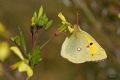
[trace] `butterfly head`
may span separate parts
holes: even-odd
[[[74,26],[73,24],[74,32],[82,30],[81,29],[79,25],[75,24]]]

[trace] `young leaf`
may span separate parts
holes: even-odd
[[[11,66],[11,69],[18,69],[19,72],[26,72],[29,79],[33,74],[33,71],[31,67],[23,61],[20,61],[16,63]],[[27,80],[28,80],[28,79],[27,78]]]
[[[48,19],[45,13],[44,14],[44,15],[40,17],[38,21],[39,27],[44,28],[46,25],[48,21]]]
[[[58,29],[62,32],[66,32],[64,31],[67,30],[67,26],[62,24],[60,24]]]
[[[58,14],[58,16],[59,18],[66,23],[67,22],[65,18],[61,12]]]
[[[22,60],[18,62],[17,63],[12,65],[11,68],[12,69],[18,69],[19,72],[26,72],[29,79],[33,74],[33,71],[31,67],[29,65],[27,61],[29,60],[25,59],[24,58],[19,48],[15,46],[12,46],[10,49]]]
[[[21,43],[20,36],[14,36],[16,37],[12,37],[11,40],[12,41],[19,46],[20,46],[20,41]]]
[[[62,21],[60,27],[59,25],[59,30],[62,32],[67,32],[68,34],[72,34],[74,30],[75,29],[70,26],[72,26],[71,23],[67,22],[63,14],[60,12],[58,15],[58,16]]]
[[[48,20],[48,18],[44,12],[43,19],[44,23],[43,27],[47,24]]]
[[[30,55],[30,59],[29,62],[30,60],[30,65],[33,67],[41,61],[41,59],[40,52],[41,54],[40,50],[40,46],[36,46],[38,47],[35,47],[33,51],[31,57]]]
[[[26,44],[23,34],[20,28],[21,27],[18,27],[20,35],[21,45],[22,49],[23,48],[25,55],[27,55],[27,51]]]
[[[43,13],[43,6],[40,7],[38,14],[35,11],[34,16],[32,17],[32,25],[31,25],[31,31],[33,33],[40,29],[41,28],[47,30],[50,26],[52,24],[53,21],[52,20],[48,21],[49,20],[47,16],[46,16],[46,13]],[[37,15],[38,15],[38,16]],[[34,28],[33,28],[34,27]]]
[[[38,13],[38,19],[42,16],[43,12],[43,6],[41,6]]]
[[[24,58],[19,48],[15,46],[10,47],[10,49],[22,60],[24,60]]]
[[[53,20],[52,20],[48,21],[48,23],[46,25],[45,30],[46,30],[51,27],[51,26],[53,22]]]
[[[41,17],[38,21],[38,27],[42,28],[44,24],[43,17]]]
[[[37,15],[36,11],[35,11],[31,21],[32,22],[31,26],[34,27],[36,25],[37,21]]]

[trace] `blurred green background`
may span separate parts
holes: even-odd
[[[0,0],[0,21],[5,25],[7,29],[12,35],[13,36],[19,33],[17,27],[20,26],[25,36],[28,48],[31,49],[32,45],[30,29],[31,21],[31,17],[32,17],[35,10],[38,11],[41,4],[43,5],[44,9],[44,10],[47,14],[49,18],[54,20],[54,24],[53,24],[52,28],[47,31],[43,32],[41,32],[39,36],[39,40],[40,44],[44,43],[46,41],[51,37],[58,27],[58,23],[60,22],[59,18],[57,16],[59,12],[62,12],[68,21],[72,23],[72,24],[76,24],[76,12],[79,12],[79,24],[81,28],[89,33],[98,41],[101,46],[105,49],[108,56],[107,60],[100,62],[88,62],[81,64],[74,64],[68,61],[60,56],[61,45],[65,38],[65,37],[64,33],[55,38],[43,48],[41,55],[43,60],[42,59],[41,63],[34,68],[34,74],[31,80],[120,80],[120,0]],[[17,56],[12,55],[7,63],[11,64],[19,60],[15,57]],[[23,80],[25,79],[21,77],[21,74],[16,71],[15,77],[18,77],[19,80]]]

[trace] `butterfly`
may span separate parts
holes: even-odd
[[[107,55],[105,51],[92,36],[88,33],[77,27],[79,27],[78,25],[74,25],[74,29],[75,28],[73,32],[69,37],[68,35],[62,45],[61,54],[61,56],[69,60],[70,62],[75,63],[82,63],[90,61],[98,61],[103,60],[107,58]]]

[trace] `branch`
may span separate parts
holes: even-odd
[[[61,33],[56,31],[51,38],[46,41],[40,48],[41,49],[42,49],[53,39]]]
[[[40,48],[40,49],[44,49],[42,48],[44,47],[56,36],[54,35],[44,43]]]

